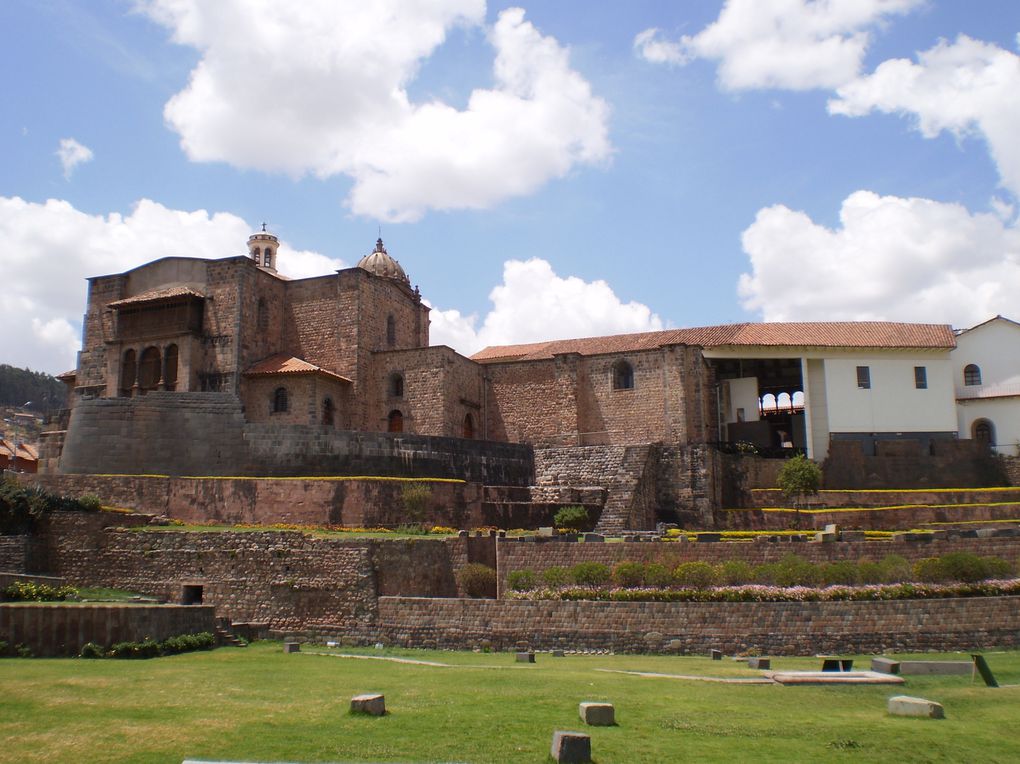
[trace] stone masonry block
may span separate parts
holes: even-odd
[[[384,695],[380,694],[363,694],[352,697],[351,701],[350,710],[353,713],[360,713],[375,716],[381,716],[386,713]]]
[[[554,731],[551,749],[551,755],[554,761],[560,764],[588,764],[591,760],[591,748],[590,737],[584,733],[569,731]]]
[[[894,696],[888,699],[887,709],[889,714],[899,716],[922,717],[937,719],[945,718],[943,706],[936,702],[921,698],[906,696]]]
[[[535,663],[535,654],[532,652],[517,652],[516,655],[516,662]]]
[[[609,703],[599,702],[581,702],[579,705],[579,714],[581,719],[587,724],[591,726],[615,726],[615,710],[613,705]]]

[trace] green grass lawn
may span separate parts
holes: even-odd
[[[600,672],[599,668],[706,676],[757,676],[743,664],[700,657],[538,655],[536,665],[514,663],[514,655],[396,650],[329,650],[304,645],[302,654],[283,655],[280,643],[262,642],[245,649],[228,648],[150,660],[11,659],[0,661],[0,762],[179,762],[184,758],[314,762],[546,762],[554,729],[583,729],[576,707],[581,700],[614,702],[618,727],[589,729],[595,762],[762,761],[1014,762],[1020,760],[1020,740],[1014,728],[1020,715],[1020,686],[988,689],[966,677],[907,677],[907,685],[868,687],[794,687],[724,684]],[[886,698],[895,694],[917,695],[945,704],[945,721],[887,717]],[[350,697],[365,692],[384,692],[389,714],[379,718],[349,715]],[[1020,684],[1020,652],[985,653],[1001,684]],[[312,655],[312,651],[405,657],[453,664],[437,667]],[[818,659],[773,658],[773,669],[819,669]]]

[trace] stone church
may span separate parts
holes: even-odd
[[[888,323],[737,324],[486,348],[469,359],[446,346],[429,346],[429,307],[381,240],[353,267],[315,278],[289,279],[278,273],[279,239],[264,228],[248,238],[246,255],[211,260],[169,256],[123,273],[90,278],[79,367],[61,377],[69,388],[69,414],[44,438],[41,469],[48,472],[194,475],[396,475],[464,478],[485,485],[629,486],[626,502],[679,507],[719,505],[718,473],[711,454],[720,444],[740,442],[761,452],[801,450],[820,461],[837,440],[874,453],[884,440],[914,439],[923,446],[957,437],[950,354],[956,343],[950,326]]]

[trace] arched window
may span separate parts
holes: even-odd
[[[402,375],[398,373],[395,373],[390,376],[389,381],[388,392],[391,397],[402,398],[404,394],[404,379]]]
[[[463,437],[466,439],[473,439],[475,436],[475,431],[474,420],[471,413],[465,415],[463,426]]]
[[[161,378],[161,358],[159,349],[151,346],[143,351],[139,360],[138,375],[138,382],[139,386],[143,392],[157,389]]]
[[[121,395],[127,397],[131,395],[131,391],[136,382],[137,371],[136,354],[132,348],[125,352],[122,364],[121,379]]]
[[[995,445],[995,432],[993,423],[987,419],[977,419],[972,426],[972,433],[973,439],[988,447]]]
[[[271,409],[273,413],[280,413],[288,411],[288,390],[284,387],[279,387],[273,392]]]
[[[388,416],[388,431],[398,433],[403,431],[403,416],[400,410],[392,410]]]
[[[178,377],[178,367],[179,353],[177,344],[171,344],[166,348],[164,358],[164,388],[171,391],[175,390]]]
[[[964,369],[964,384],[967,386],[979,386],[982,384],[981,371],[979,367],[975,364],[968,364]]]
[[[782,392],[777,395],[776,404],[777,409],[783,409],[788,410],[792,409],[792,398],[790,394],[786,392]]]
[[[268,307],[265,298],[259,298],[257,306],[257,330],[264,333],[268,328],[269,324]]]
[[[613,390],[633,389],[634,385],[634,378],[633,367],[627,362],[622,360],[613,365]]]
[[[769,412],[773,412],[777,410],[777,400],[775,395],[771,393],[767,393],[760,398],[760,410],[762,413]]]
[[[270,267],[272,263],[272,250],[270,247],[266,247],[264,254],[264,267]]]
[[[334,425],[335,415],[335,407],[331,397],[326,397],[323,402],[323,411],[322,424],[330,426]]]
[[[386,337],[388,346],[393,347],[396,345],[396,328],[394,315],[390,314],[387,318],[386,325]]]
[[[255,247],[252,253],[254,261],[258,264],[261,260],[261,250],[259,247]]]

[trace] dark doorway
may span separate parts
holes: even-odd
[[[182,590],[181,604],[186,605],[195,605],[202,604],[203,600],[203,585],[183,585]]]

